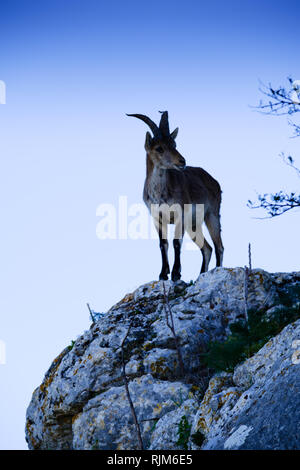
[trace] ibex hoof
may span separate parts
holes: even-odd
[[[168,274],[165,273],[161,273],[159,276],[159,280],[168,280]]]
[[[172,273],[172,276],[171,277],[173,282],[175,282],[181,279],[181,274],[179,273]]]

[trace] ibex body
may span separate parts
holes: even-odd
[[[205,222],[215,247],[217,266],[222,266],[223,252],[223,246],[221,236],[220,214],[221,194],[221,188],[217,181],[201,168],[186,166],[185,160],[176,149],[175,139],[178,133],[178,127],[170,134],[168,119],[168,114],[166,110],[162,114],[159,127],[147,116],[139,114],[129,114],[148,124],[153,133],[153,138],[149,132],[146,133],[145,149],[147,154],[147,170],[143,198],[153,217],[159,236],[162,259],[162,268],[159,278],[167,281],[169,272],[167,228],[170,223],[175,225],[175,233],[173,243],[175,254],[175,259],[171,277],[173,281],[180,280],[181,274],[180,253],[183,236],[186,230],[201,250],[203,257],[201,273],[207,271],[212,252],[212,248],[203,236],[202,225]]]

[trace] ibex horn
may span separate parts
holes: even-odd
[[[154,136],[156,136],[160,134],[160,130],[156,124],[148,117],[146,115],[138,114],[125,114],[128,116],[135,117],[143,121],[149,126],[152,131]]]
[[[168,137],[170,134],[169,124],[168,119],[168,111],[160,111],[161,115],[162,114],[159,126],[159,128],[164,136]]]

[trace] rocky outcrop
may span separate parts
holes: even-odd
[[[272,339],[257,353],[235,369],[233,374],[224,373],[212,378],[193,422],[192,432],[202,431],[206,439],[202,449],[256,449],[261,450],[300,449],[300,319],[284,329],[279,335]]]
[[[244,316],[244,270],[240,268],[231,269],[217,268],[200,276],[196,282],[188,284],[181,281],[175,284],[168,280],[165,284],[177,334],[180,339],[185,375],[181,378],[178,363],[178,357],[173,336],[166,322],[166,307],[161,283],[152,281],[128,295],[106,313],[98,316],[98,320],[71,346],[66,348],[54,361],[41,384],[34,392],[26,416],[26,438],[30,449],[137,449],[137,437],[125,391],[121,364],[121,345],[130,325],[130,329],[124,348],[129,389],[141,429],[144,445],[148,449],[179,449],[183,448],[224,449],[289,449],[300,448],[300,393],[300,371],[299,366],[300,320],[289,325],[252,357],[236,367],[233,373],[212,374],[203,365],[201,354],[210,340],[224,340],[230,332],[229,325]],[[267,315],[280,300],[281,295],[288,287],[300,284],[300,273],[270,273],[254,269],[250,275],[248,308],[259,309],[263,305]],[[179,439],[181,427],[183,439]]]

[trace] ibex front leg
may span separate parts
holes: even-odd
[[[171,277],[173,282],[175,282],[181,278],[181,264],[180,259],[181,249],[184,233],[184,231],[183,216],[180,221],[179,219],[175,225],[175,233],[173,241],[174,253],[175,256],[174,261],[174,265],[172,271]]]
[[[159,235],[159,240],[162,259],[162,269],[160,274],[159,277],[160,280],[168,280],[168,275],[170,272],[169,264],[168,259],[168,241],[167,236],[168,232],[167,229],[167,225],[163,219],[161,212],[159,215],[159,220],[155,220],[155,225]]]

